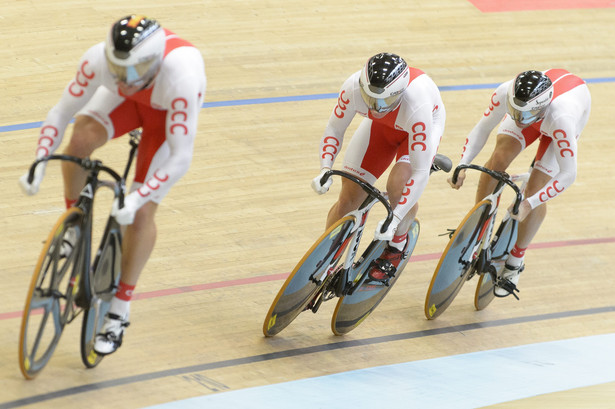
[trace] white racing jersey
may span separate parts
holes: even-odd
[[[460,164],[470,164],[484,146],[492,130],[500,123],[498,133],[512,136],[521,143],[523,150],[526,146],[526,139],[531,143],[536,137],[550,138],[551,142],[544,156],[537,156],[535,168],[551,176],[551,180],[539,191],[527,200],[533,208],[555,197],[571,185],[575,181],[577,170],[577,143],[581,133],[588,120],[591,107],[591,99],[588,88],[582,79],[562,69],[551,69],[544,72],[551,80],[554,88],[554,95],[543,119],[525,128],[519,128],[507,114],[506,102],[512,79],[500,85],[491,96],[491,100],[481,119],[467,137],[461,158]]]

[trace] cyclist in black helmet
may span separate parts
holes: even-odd
[[[75,117],[75,124],[65,154],[86,158],[109,140],[123,135],[136,128],[142,128],[142,135],[138,153],[134,183],[122,209],[115,202],[112,213],[120,224],[128,225],[124,236],[122,270],[119,287],[112,301],[101,332],[96,339],[94,350],[101,355],[114,352],[121,344],[124,330],[128,323],[130,300],[140,274],[153,248],[156,235],[154,217],[159,203],[188,169],[191,159],[198,118],[205,92],[206,82],[203,59],[198,49],[160,25],[156,20],[140,15],[128,15],[113,24],[105,41],[91,47],[82,57],[75,76],[66,87],[59,102],[50,110],[40,131],[36,151],[37,159],[53,153],[59,147],[68,124]],[[67,208],[75,203],[85,182],[85,174],[81,168],[69,162],[63,162],[64,194]],[[37,168],[33,183],[28,183],[26,174],[19,180],[23,190],[30,195],[37,193],[45,171],[44,161]],[[67,255],[72,249],[71,238],[75,236],[69,231],[60,253]]]
[[[381,53],[371,57],[360,70],[351,75],[344,83],[320,143],[319,153],[321,173],[312,182],[313,189],[320,194],[325,193],[332,182],[331,178],[324,186],[320,182],[321,176],[332,167],[337,156],[341,150],[345,132],[356,114],[364,117],[351,140],[344,157],[343,169],[372,185],[393,162],[386,188],[394,211],[394,220],[384,234],[380,232],[381,221],[376,230],[376,239],[387,240],[388,245],[382,257],[397,267],[402,259],[407,256],[407,232],[417,212],[418,200],[427,184],[431,166],[444,131],[445,109],[436,84],[421,70],[411,67],[400,56],[389,53]],[[366,197],[366,193],[354,183],[342,179],[341,193],[338,200],[330,210],[327,220],[327,228],[350,211],[356,209]],[[370,274],[375,280],[382,274],[375,268]]]
[[[591,98],[588,88],[582,79],[563,69],[551,69],[543,72],[533,70],[522,72],[513,79],[500,85],[491,96],[491,102],[478,123],[470,133],[464,146],[460,164],[469,164],[484,146],[491,131],[499,124],[495,149],[485,166],[496,171],[505,171],[517,155],[534,141],[539,140],[534,166],[518,213],[514,218],[520,221],[517,241],[509,256],[500,277],[509,281],[516,288],[520,273],[524,268],[525,251],[538,230],[546,215],[546,202],[557,196],[572,184],[576,176],[577,150],[577,141],[588,120],[591,106]],[[480,178],[476,198],[477,202],[483,199],[494,187],[495,181],[483,173]],[[456,190],[462,185],[465,177],[465,170],[461,170],[456,185],[449,178],[449,182]],[[508,290],[496,286],[496,295],[504,297],[510,294]]]

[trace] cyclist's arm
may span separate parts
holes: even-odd
[[[470,164],[479,153],[485,145],[491,132],[499,123],[504,117],[506,113],[506,99],[508,87],[511,82],[506,82],[498,87],[494,92],[491,97],[490,103],[479,122],[475,126],[469,134],[467,138],[462,152],[461,159],[459,164]]]
[[[337,102],[331,114],[324,133],[321,139],[319,147],[320,165],[321,169],[326,168],[332,168],[336,158],[341,150],[345,132],[354,117],[356,113],[355,109],[357,104],[356,97],[360,98],[355,89],[355,82],[354,75],[345,81],[338,96]]]
[[[559,168],[559,172],[551,178],[547,184],[539,191],[527,199],[532,209],[543,203],[556,197],[573,184],[577,173],[577,142],[578,132],[577,132],[574,119],[569,116],[562,116],[553,121],[557,125],[552,127],[548,134],[553,138],[552,143]]]
[[[140,198],[139,207],[151,198],[154,191],[162,187],[169,189],[189,170],[193,154],[194,141],[197,129],[198,117],[204,97],[206,86],[206,81],[204,70],[201,66],[187,71],[181,78],[174,78],[172,84],[167,92],[166,139],[170,153],[167,159],[152,175],[137,191]]]
[[[421,140],[413,141],[411,132],[408,139],[409,147],[409,160],[412,166],[412,175],[404,187],[401,197],[394,210],[394,215],[401,221],[418,201],[428,182],[431,167],[433,159],[436,155],[441,135],[436,135],[432,114],[432,105],[426,103],[413,115],[410,124],[406,129],[410,129],[421,130],[426,136],[424,144]]]
[[[77,67],[77,71],[74,77],[65,88],[59,101],[48,113],[46,118],[41,127],[36,152],[36,157],[39,158],[49,155],[56,151],[62,141],[66,128],[77,112],[87,103],[101,83],[102,70],[105,66],[103,50],[105,45],[101,43],[90,48],[82,57]]]

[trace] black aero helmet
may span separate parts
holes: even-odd
[[[163,58],[166,40],[164,31],[160,25],[154,20],[141,15],[131,15],[123,18],[114,23],[109,33],[105,46],[105,55],[110,72],[117,81],[132,86],[147,86],[157,73]]]
[[[395,109],[401,97],[401,95],[408,86],[410,81],[409,67],[403,58],[395,54],[387,53],[380,53],[370,58],[362,69],[359,80],[361,95],[370,110],[380,113],[386,113]]]
[[[552,82],[547,75],[539,71],[531,70],[520,73],[511,84],[508,94],[507,103],[507,109],[510,116],[517,122],[524,125],[529,125],[543,118],[547,108],[553,99],[553,86]]]

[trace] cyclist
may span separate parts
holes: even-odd
[[[379,222],[375,235],[375,239],[388,241],[387,247],[380,258],[396,267],[407,254],[408,230],[418,211],[418,200],[427,184],[432,164],[444,130],[445,110],[437,85],[423,71],[409,66],[402,57],[390,53],[381,53],[370,57],[361,70],[354,73],[344,82],[320,143],[319,155],[321,172],[312,182],[312,187],[319,195],[327,192],[333,179],[321,186],[321,176],[331,169],[337,156],[341,150],[345,132],[357,113],[363,118],[352,138],[345,154],[343,165],[343,170],[373,185],[394,160],[386,187],[394,212],[393,220],[384,234],[380,231],[384,220]],[[360,187],[343,178],[339,199],[329,211],[326,224],[327,228],[350,211],[356,209],[367,196]],[[371,279],[386,280],[388,276],[375,267],[370,272]]]
[[[546,202],[556,197],[573,183],[577,172],[577,141],[589,118],[591,99],[588,88],[582,79],[563,69],[550,69],[543,72],[533,70],[522,72],[513,79],[499,85],[491,97],[491,101],[480,120],[467,137],[459,164],[469,164],[484,146],[492,130],[499,124],[495,148],[485,167],[498,171],[505,171],[519,153],[535,141],[539,140],[535,161],[518,214],[512,217],[520,222],[517,240],[499,278],[503,285],[495,287],[496,296],[506,296],[516,289],[521,271],[523,271],[525,251],[538,230],[546,215]],[[494,187],[496,182],[485,173],[480,176],[476,197],[477,202],[483,199]],[[465,177],[465,170],[461,170],[456,185],[449,177],[449,182],[453,188],[460,189]]]
[[[64,152],[77,157],[87,157],[109,140],[141,127],[142,135],[137,158],[134,182],[122,208],[118,209],[117,200],[113,205],[112,214],[121,225],[128,225],[124,236],[121,280],[100,333],[96,338],[94,350],[101,355],[112,353],[121,345],[124,330],[128,323],[131,297],[140,274],[154,247],[156,228],[154,218],[158,205],[172,187],[187,171],[192,157],[198,117],[206,89],[206,80],[203,60],[199,50],[170,31],[162,28],[156,20],[140,15],[128,15],[112,25],[106,40],[91,47],[82,57],[75,77],[66,87],[59,102],[49,112],[40,130],[36,152],[37,159],[51,154],[58,149],[67,126],[74,116],[75,120],[70,141]],[[86,172],[74,164],[63,161],[64,194],[67,208],[75,204],[85,183]],[[45,171],[44,161],[37,167],[34,179],[31,184],[27,182],[27,175],[20,177],[20,184],[26,193],[32,195],[37,193]],[[74,246],[75,234],[70,234],[69,240],[63,245],[62,252],[65,256]]]

